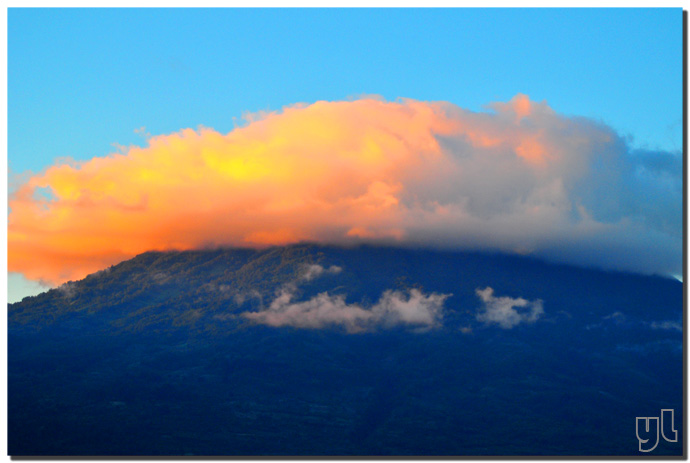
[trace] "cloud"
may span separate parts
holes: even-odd
[[[310,281],[322,275],[327,274],[337,274],[341,272],[342,268],[338,266],[333,265],[328,268],[324,268],[324,267],[318,264],[308,264],[304,269],[303,273],[300,278],[306,281]]]
[[[306,301],[294,302],[295,294],[288,288],[284,288],[267,309],[256,312],[243,312],[241,316],[256,323],[277,327],[288,326],[299,328],[318,329],[329,327],[341,327],[350,333],[354,333],[372,330],[380,327],[391,328],[397,326],[406,326],[415,328],[428,329],[439,326],[441,321],[444,301],[451,295],[434,293],[427,295],[416,289],[412,289],[407,292],[389,290],[384,292],[377,303],[370,308],[366,308],[358,304],[348,304],[343,295],[330,295],[326,291]]]
[[[605,322],[593,323],[589,324],[584,327],[588,330],[602,328],[609,326],[612,323],[618,326],[630,326],[631,324],[626,315],[620,311],[616,311],[608,315],[603,316],[602,319]]]
[[[610,320],[619,325],[625,323],[627,318],[622,312],[618,311],[615,312],[609,315],[603,317],[604,320]]]
[[[544,312],[543,305],[541,300],[529,301],[523,298],[497,297],[494,296],[494,291],[490,286],[482,290],[478,288],[474,291],[484,304],[480,311],[476,316],[477,320],[489,324],[497,324],[504,329],[511,329],[521,323],[532,323],[539,319]]]
[[[78,291],[77,284],[74,282],[67,282],[57,287],[57,289],[61,295],[68,299],[73,299],[77,295]]]
[[[486,112],[472,112],[446,102],[396,101],[368,98],[347,101],[300,104],[246,118],[249,123],[224,134],[205,128],[146,138],[147,145],[80,163],[57,164],[23,182],[11,195],[8,234],[8,270],[56,284],[85,275],[148,250],[189,249],[224,245],[257,247],[308,241],[343,244],[366,242],[526,252],[556,261],[645,272],[680,273],[682,256],[682,157],[676,153],[632,150],[610,127],[588,119],[559,115],[547,105],[519,95],[508,102],[491,104]]]
[[[238,292],[233,293],[232,298],[236,305],[241,306],[245,304],[246,302],[251,301],[258,303],[259,305],[263,305],[263,297],[259,291],[253,290]],[[226,285],[221,285],[221,290],[225,292],[231,291],[230,286]]]
[[[670,330],[682,331],[682,324],[674,321],[663,321],[661,322],[652,322],[650,325],[651,329]]]
[[[682,331],[682,323],[670,320],[660,321],[654,321],[650,322],[646,321],[631,319],[619,311],[613,313],[602,318],[603,320],[614,323],[620,326],[644,326],[656,330]],[[586,329],[602,328],[606,325],[600,323],[586,325]]]

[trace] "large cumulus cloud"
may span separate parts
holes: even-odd
[[[450,103],[407,100],[387,102],[372,98],[294,106],[255,117],[245,126],[223,135],[211,129],[189,130],[150,138],[147,146],[80,163],[55,165],[22,184],[10,198],[8,269],[32,279],[58,283],[74,279],[150,249],[186,249],[220,245],[259,246],[307,241],[346,243],[366,241],[528,253],[558,261],[651,273],[680,273],[682,241],[682,160],[679,153],[632,151],[624,139],[607,126],[592,120],[562,115],[520,94],[508,102],[491,104],[485,112],[470,112]]]

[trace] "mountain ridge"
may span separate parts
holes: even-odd
[[[85,311],[91,313],[107,309],[113,312],[126,305],[130,311],[160,308],[168,303],[178,303],[177,310],[191,310],[205,304],[214,312],[219,311],[222,304],[237,306],[232,299],[243,292],[254,291],[269,299],[285,284],[298,279],[301,266],[319,264],[343,266],[344,286],[354,287],[356,294],[373,299],[387,289],[405,289],[420,284],[433,292],[435,281],[420,273],[435,271],[444,281],[436,286],[444,293],[454,294],[452,278],[444,273],[459,271],[457,286],[462,286],[461,278],[472,272],[482,275],[473,279],[471,293],[479,288],[496,286],[495,280],[501,280],[497,289],[513,290],[513,297],[542,298],[521,272],[551,273],[571,280],[571,286],[580,278],[610,282],[627,280],[631,286],[653,281],[668,287],[682,288],[682,284],[669,278],[549,263],[532,257],[492,253],[368,246],[342,247],[306,243],[295,245],[262,249],[234,248],[182,251],[150,251],[90,275],[76,282],[71,281],[46,292],[9,305],[9,322],[22,324],[23,316],[44,308],[49,322],[70,313]],[[382,278],[380,274],[391,271],[385,267],[394,265],[396,278]],[[367,268],[382,260],[386,263],[377,265],[378,275]],[[316,282],[311,282],[318,289],[328,289]],[[434,265],[424,265],[431,259]],[[506,282],[508,278],[521,281]]]

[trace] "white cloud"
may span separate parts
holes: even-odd
[[[278,327],[282,326],[315,329],[340,326],[350,333],[367,331],[380,327],[404,326],[427,329],[439,326],[441,322],[444,301],[451,295],[433,293],[426,295],[414,288],[406,292],[389,290],[384,292],[378,302],[370,308],[366,308],[359,304],[348,304],[343,295],[330,295],[326,291],[306,301],[294,302],[294,293],[290,287],[282,289],[267,309],[256,312],[245,312],[240,315],[257,323]]]
[[[484,304],[480,311],[476,316],[477,320],[489,324],[498,324],[501,328],[510,329],[521,323],[532,323],[539,319],[544,312],[543,305],[541,300],[529,301],[523,298],[499,297],[494,297],[494,291],[490,286],[482,290],[478,288],[474,291]]]
[[[304,266],[303,271],[301,275],[301,279],[305,281],[310,281],[316,278],[325,274],[337,274],[341,272],[342,268],[338,266],[332,265],[328,268],[324,268],[324,267],[318,264],[311,264]]]
[[[663,321],[659,322],[652,322],[649,326],[653,329],[669,330],[673,330],[682,331],[682,326],[680,323],[673,321]]]
[[[604,320],[610,320],[619,325],[624,323],[625,322],[627,317],[621,312],[617,311],[609,315],[603,317]]]

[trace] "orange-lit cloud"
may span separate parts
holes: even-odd
[[[469,112],[449,103],[406,100],[387,102],[372,98],[343,102],[317,102],[253,116],[246,125],[225,135],[210,129],[191,130],[150,138],[147,146],[77,164],[58,164],[29,179],[11,196],[8,237],[9,271],[55,284],[80,277],[148,250],[187,249],[221,245],[260,246],[308,241],[339,243],[369,241],[455,247],[475,247],[531,252],[568,260],[582,260],[582,249],[606,249],[609,243],[662,256],[656,272],[680,267],[680,190],[675,155],[663,153],[635,157],[611,129],[588,120],[562,117],[546,105],[519,95],[509,102],[492,104],[490,112]],[[650,190],[657,196],[645,199]],[[631,268],[626,262],[613,265]]]

